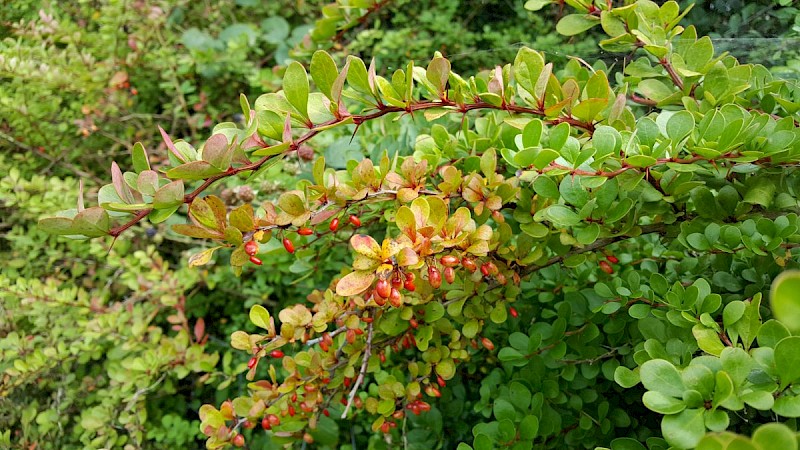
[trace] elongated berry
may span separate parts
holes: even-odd
[[[273,350],[270,354],[271,357],[276,358],[283,358],[284,356],[284,352],[280,350],[276,349],[277,350]]]
[[[446,281],[448,284],[452,284],[455,280],[455,269],[452,267],[446,267],[444,270],[444,277]]]
[[[459,258],[453,255],[445,255],[440,258],[440,262],[443,266],[448,267],[454,267],[459,264]]]
[[[385,279],[379,279],[376,284],[375,289],[376,293],[381,297],[385,299],[385,298],[389,298],[392,288],[391,284]]]
[[[608,255],[606,258],[609,262],[615,264],[619,263],[619,259],[616,256],[612,255]]]
[[[255,256],[250,256],[249,260],[254,264],[259,266],[263,264],[262,260],[258,258]]]
[[[471,273],[473,273],[477,270],[477,266],[474,260],[470,258],[464,257],[463,257],[461,261],[463,267]]]
[[[512,317],[517,318],[518,316],[518,311],[512,306],[513,307],[509,307],[509,312]]]
[[[481,343],[484,347],[485,348],[490,351],[494,350],[495,347],[492,341],[485,337],[481,337]]]
[[[330,231],[334,232],[338,229],[340,221],[339,218],[335,218],[331,220],[329,227]]]
[[[297,230],[297,233],[302,236],[308,236],[313,234],[314,232],[311,228],[303,227],[302,227]]]
[[[250,256],[254,256],[258,253],[259,247],[258,243],[253,240],[251,240],[246,243],[245,242],[244,249],[246,254]]]
[[[392,287],[389,298],[389,302],[395,307],[399,307],[402,306],[402,297],[400,293],[397,289],[393,288]]]
[[[262,428],[265,430],[269,430],[273,427],[272,426],[267,415],[262,419],[261,424]]]
[[[404,283],[403,286],[407,291],[413,292],[417,289],[414,282],[414,278],[409,274]]]
[[[288,253],[292,254],[295,252],[295,248],[293,243],[289,238],[285,238],[284,237],[283,242],[284,247]]]
[[[441,388],[446,386],[446,383],[442,376],[438,375],[437,378],[437,382]]]
[[[259,360],[255,357],[252,357],[249,361],[247,367],[248,365],[248,369],[253,369],[256,365],[258,361]]]
[[[362,223],[359,217],[355,215],[350,215],[348,219],[349,223],[355,227],[360,227]]]
[[[607,261],[600,261],[599,263],[599,267],[600,267],[602,271],[608,274],[613,274],[614,270]]]
[[[429,282],[434,289],[438,289],[441,286],[442,280],[441,274],[438,268],[429,265],[428,270],[428,278]]]

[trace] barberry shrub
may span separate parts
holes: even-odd
[[[71,210],[39,222],[45,230],[75,237],[117,236],[142,221],[162,222],[185,209],[188,223],[172,225],[173,231],[212,244],[189,259],[195,267],[226,259],[237,274],[263,269],[273,250],[290,252],[296,263],[281,268],[288,282],[336,266],[334,246],[348,243],[353,255],[345,268],[326,285],[278,312],[256,305],[249,311],[252,327],[231,334],[231,346],[247,354],[247,388],[239,398],[199,408],[208,448],[243,445],[264,435],[251,430],[259,423],[275,444],[310,443],[335,446],[342,418],[362,425],[346,434],[371,434],[370,448],[419,447],[478,448],[740,449],[797,448],[795,417],[800,416],[800,297],[798,208],[800,147],[800,85],[773,77],[768,68],[715,53],[711,40],[679,24],[686,13],[674,2],[640,0],[620,6],[599,2],[567,1],[576,11],[559,19],[558,31],[571,36],[598,26],[609,36],[599,44],[606,51],[628,53],[620,67],[574,59],[557,68],[534,49],[521,48],[513,62],[465,79],[452,71],[448,60],[437,53],[426,67],[407,66],[386,76],[357,57],[337,62],[323,50],[315,53],[307,67],[295,61],[285,69],[282,92],[263,94],[253,104],[241,97],[245,127],[223,122],[201,146],[163,135],[170,163],[153,168],[143,146],[133,148],[131,172],[112,164],[111,182],[99,191],[99,206]],[[330,166],[318,156],[294,188],[256,206],[249,202],[230,211],[223,200],[208,192],[223,180],[255,181],[291,155],[343,136],[365,146],[370,157]],[[409,119],[421,130],[412,148],[389,153],[369,144],[397,131]],[[529,10],[543,7],[551,1],[528,1]]]

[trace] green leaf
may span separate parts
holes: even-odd
[[[524,4],[524,8],[531,11],[538,11],[548,5],[552,4],[554,0],[529,0]]]
[[[548,220],[558,227],[568,227],[576,225],[581,222],[579,215],[570,208],[563,205],[553,205],[542,211],[542,215]]]
[[[614,375],[614,381],[618,384],[624,388],[630,388],[638,384],[640,381],[639,373],[631,370],[626,367],[622,366],[618,366],[615,370]]]
[[[723,431],[727,429],[730,423],[730,419],[728,415],[725,411],[718,409],[714,410],[705,410],[704,417],[705,427],[712,431],[718,432]]]
[[[221,169],[215,167],[210,163],[206,161],[193,161],[178,166],[167,171],[166,175],[170,178],[190,181],[206,179],[218,174],[223,173]]]
[[[656,359],[645,362],[640,369],[640,375],[643,385],[649,390],[659,392],[671,397],[681,398],[685,389],[680,373],[672,363],[662,359]]]
[[[303,119],[308,120],[308,109],[309,86],[308,76],[303,65],[297,62],[292,62],[286,69],[283,80],[283,88],[286,98],[291,105],[296,109]]]
[[[766,322],[765,321],[759,329],[757,339],[759,347],[769,347],[774,348],[780,340],[787,337],[791,334],[787,327],[781,322],[774,319],[771,319]]]
[[[800,348],[800,336],[791,336],[783,339],[774,347],[775,368],[780,381],[780,389],[783,389],[790,384],[800,379],[800,351],[797,350]]]
[[[687,136],[695,127],[695,122],[694,117],[689,111],[679,111],[671,116],[667,122],[666,127],[667,136],[674,142],[678,142]]]
[[[493,410],[495,418],[500,421],[504,420],[508,420],[515,421],[516,417],[516,411],[513,405],[509,402],[503,399],[496,399],[494,402]]]
[[[107,235],[110,228],[110,220],[107,211],[99,206],[85,209],[77,214],[72,221],[72,231],[77,234],[81,234],[90,237],[97,237]]]
[[[661,428],[663,437],[669,444],[679,448],[694,448],[703,436],[705,432],[704,409],[687,409],[678,414],[666,416],[662,419]]]
[[[600,24],[600,18],[592,15],[584,14],[569,14],[564,17],[557,23],[556,28],[557,32],[566,36],[574,36],[590,29],[595,26]]]
[[[772,284],[770,292],[770,300],[771,308],[775,318],[783,324],[789,330],[795,333],[800,332],[800,270],[788,270],[783,272],[775,278]]]
[[[72,219],[64,217],[51,217],[49,218],[44,218],[39,220],[38,227],[47,233],[59,235],[68,235],[73,233],[72,224]]]
[[[785,425],[780,423],[767,423],[758,427],[753,434],[752,439],[754,443],[765,449],[798,450],[798,442],[797,433],[789,428]]]
[[[270,316],[268,311],[262,306],[256,304],[251,307],[249,314],[250,321],[257,326],[266,330],[269,330],[270,326]]]
[[[445,88],[448,81],[451,68],[450,62],[446,59],[442,57],[436,57],[431,60],[426,71],[426,77],[437,90],[437,93],[440,98],[444,98]]]
[[[148,170],[150,170],[149,160],[144,147],[140,142],[136,142],[131,150],[132,154],[132,163],[134,170],[138,173]]]
[[[310,74],[319,91],[331,100],[336,101],[331,94],[332,87],[338,75],[338,70],[335,62],[331,56],[326,52],[322,50],[318,50],[313,54],[310,67]]]
[[[649,409],[660,414],[676,414],[684,410],[687,407],[683,401],[656,391],[646,391],[642,398],[643,404]]]

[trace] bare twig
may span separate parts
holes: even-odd
[[[362,364],[357,378],[349,395],[347,403],[341,418],[344,419],[346,418],[352,405],[354,399],[357,394],[359,388],[365,377],[369,358],[371,354],[371,350],[373,334],[373,324],[371,321],[368,325],[367,336],[364,353]]]
[[[329,336],[332,338],[341,333],[347,330],[347,326],[343,326],[329,333]],[[308,341],[306,343],[307,346],[312,346],[317,344],[323,340],[323,336],[319,337]]]

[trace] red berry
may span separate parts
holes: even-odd
[[[254,428],[256,424],[253,422],[249,420],[245,420],[243,423],[243,427],[246,429],[250,429]]]
[[[455,280],[455,271],[453,267],[449,266],[445,268],[444,273],[444,277],[446,281],[448,284],[452,284]]]
[[[375,292],[372,298],[378,306],[384,306],[386,303],[386,298],[384,298],[379,295],[378,294],[376,289]]]
[[[601,270],[608,274],[613,274],[614,270],[607,261],[600,261],[599,264]]]
[[[608,255],[606,258],[608,261],[614,264],[615,264],[619,263],[619,259],[616,256],[612,255]]]
[[[397,289],[393,288],[392,287],[389,298],[389,302],[395,307],[399,307],[402,306],[402,297],[400,293]]]
[[[488,263],[483,263],[480,268],[481,272],[484,276],[488,276],[490,274],[489,269]]]
[[[385,299],[385,298],[389,298],[391,294],[392,288],[391,284],[385,279],[379,279],[376,284],[375,289],[376,293],[381,297]]]
[[[293,242],[288,238],[284,238],[283,241],[284,248],[285,248],[287,252],[291,254],[295,252],[295,248]]]
[[[277,350],[273,350],[270,354],[271,357],[276,358],[283,358],[284,356],[284,352],[280,350],[276,349]]]
[[[329,227],[330,231],[331,231],[335,232],[338,228],[340,220],[338,219],[340,218],[335,218],[331,220]]]
[[[277,415],[271,414],[268,416],[269,422],[272,426],[276,426],[280,425],[281,422],[279,417]]]
[[[243,435],[242,434],[238,434],[233,438],[232,442],[234,446],[239,447],[243,447],[245,444],[245,440]]]
[[[328,409],[323,409],[323,411],[322,411],[325,416],[328,417],[330,416],[330,413]]]
[[[386,433],[384,434],[389,433],[390,429],[389,422],[384,422],[380,427],[381,432]]]
[[[265,430],[269,430],[273,427],[272,426],[269,420],[269,416],[266,416],[262,419],[261,424],[262,428]]]
[[[481,340],[482,345],[488,350],[490,351],[494,350],[495,347],[492,341],[485,337],[482,337]]]
[[[403,286],[407,290],[411,292],[415,291],[416,287],[414,282],[414,278],[413,278],[410,273],[409,275],[406,279]]]
[[[296,411],[293,405],[290,405],[288,408],[288,414],[292,417],[294,417],[296,413]]]
[[[517,318],[518,316],[518,312],[513,306],[509,308],[509,312],[512,317]]]
[[[465,257],[464,256],[461,261],[463,267],[466,269],[471,273],[473,273],[477,270],[477,266],[473,259]]]
[[[313,234],[314,232],[311,228],[303,227],[302,227],[297,230],[297,233],[302,236],[308,236]]]
[[[398,274],[392,278],[391,283],[392,287],[399,289],[403,286],[403,282]]]
[[[430,266],[428,268],[428,278],[429,282],[434,289],[438,289],[441,285],[442,279],[440,271],[436,267]]]
[[[249,368],[247,369],[252,369],[257,365],[258,359],[259,358],[253,357],[249,360],[247,367]]]
[[[362,223],[361,222],[360,218],[355,215],[350,215],[348,219],[350,223],[351,224],[355,227],[360,227]]]
[[[418,322],[416,319],[412,318],[409,321],[409,323],[410,327],[415,329],[418,328]]]
[[[259,246],[257,242],[253,240],[251,240],[246,243],[245,243],[244,247],[245,253],[249,255],[249,256],[253,256],[257,254],[259,249]]]
[[[386,358],[385,353],[381,352],[379,355],[379,356],[381,363],[385,363],[386,362]]]
[[[446,382],[445,381],[441,376],[437,376],[437,382],[441,388],[446,386]]]
[[[459,258],[453,255],[445,255],[440,258],[440,262],[443,266],[448,267],[453,267],[459,264]]]
[[[254,264],[259,266],[263,264],[262,262],[263,261],[258,258],[254,256],[250,256],[249,260]]]

